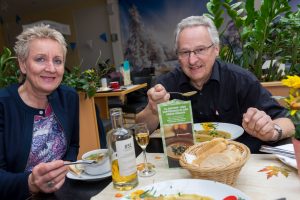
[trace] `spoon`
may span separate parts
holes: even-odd
[[[86,161],[78,160],[80,161],[70,162],[66,161],[65,160],[64,165],[68,165],[83,164],[94,164],[98,162],[95,160],[84,160]]]
[[[168,92],[171,94],[177,94],[187,97],[189,97],[194,95],[198,92],[196,91],[190,91],[188,92],[183,93],[179,92]]]

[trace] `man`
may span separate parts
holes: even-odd
[[[291,135],[294,129],[294,126],[290,119],[286,118],[286,110],[278,104],[275,100],[271,98],[270,93],[262,87],[257,79],[254,75],[238,66],[226,63],[216,59],[219,53],[219,38],[217,30],[212,20],[204,16],[191,16],[181,21],[177,26],[175,33],[175,47],[180,66],[157,80],[157,84],[147,92],[149,102],[145,109],[138,114],[136,118],[137,122],[146,122],[150,130],[156,129],[159,124],[159,120],[157,112],[157,104],[168,101],[171,97],[169,93],[173,91],[184,92],[196,90],[198,93],[192,97],[172,96],[174,98],[186,100],[191,100],[194,122],[197,123],[202,122],[215,121],[231,123],[243,126],[246,132],[236,140],[245,144],[250,148],[252,153],[257,153],[261,145],[265,142],[276,142]]]

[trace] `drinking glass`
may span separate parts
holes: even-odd
[[[155,174],[155,170],[153,169],[154,165],[150,163],[147,162],[146,152],[146,148],[149,142],[149,131],[146,124],[144,123],[140,123],[135,125],[134,133],[136,141],[137,141],[138,145],[142,148],[144,157],[144,165],[143,169],[138,171],[138,174],[143,177],[147,177],[152,176]],[[150,166],[152,167],[149,167]]]

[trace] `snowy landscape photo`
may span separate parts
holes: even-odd
[[[129,60],[133,70],[141,70],[144,68],[149,68],[153,67],[157,69],[165,67],[173,67],[177,63],[176,55],[174,49],[174,32],[177,24],[184,18],[194,15],[201,15],[207,11],[206,6],[207,1],[191,0],[180,1],[166,0],[119,0],[120,6],[120,11],[121,33],[124,56],[125,59]]]

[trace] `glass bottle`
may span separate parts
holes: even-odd
[[[134,143],[132,132],[124,128],[123,123],[122,108],[111,108],[110,111],[110,115],[112,127],[112,130],[109,131],[107,135],[107,139],[109,152],[112,169],[112,179],[114,187],[119,190],[130,190],[137,186],[138,181],[135,152]]]

